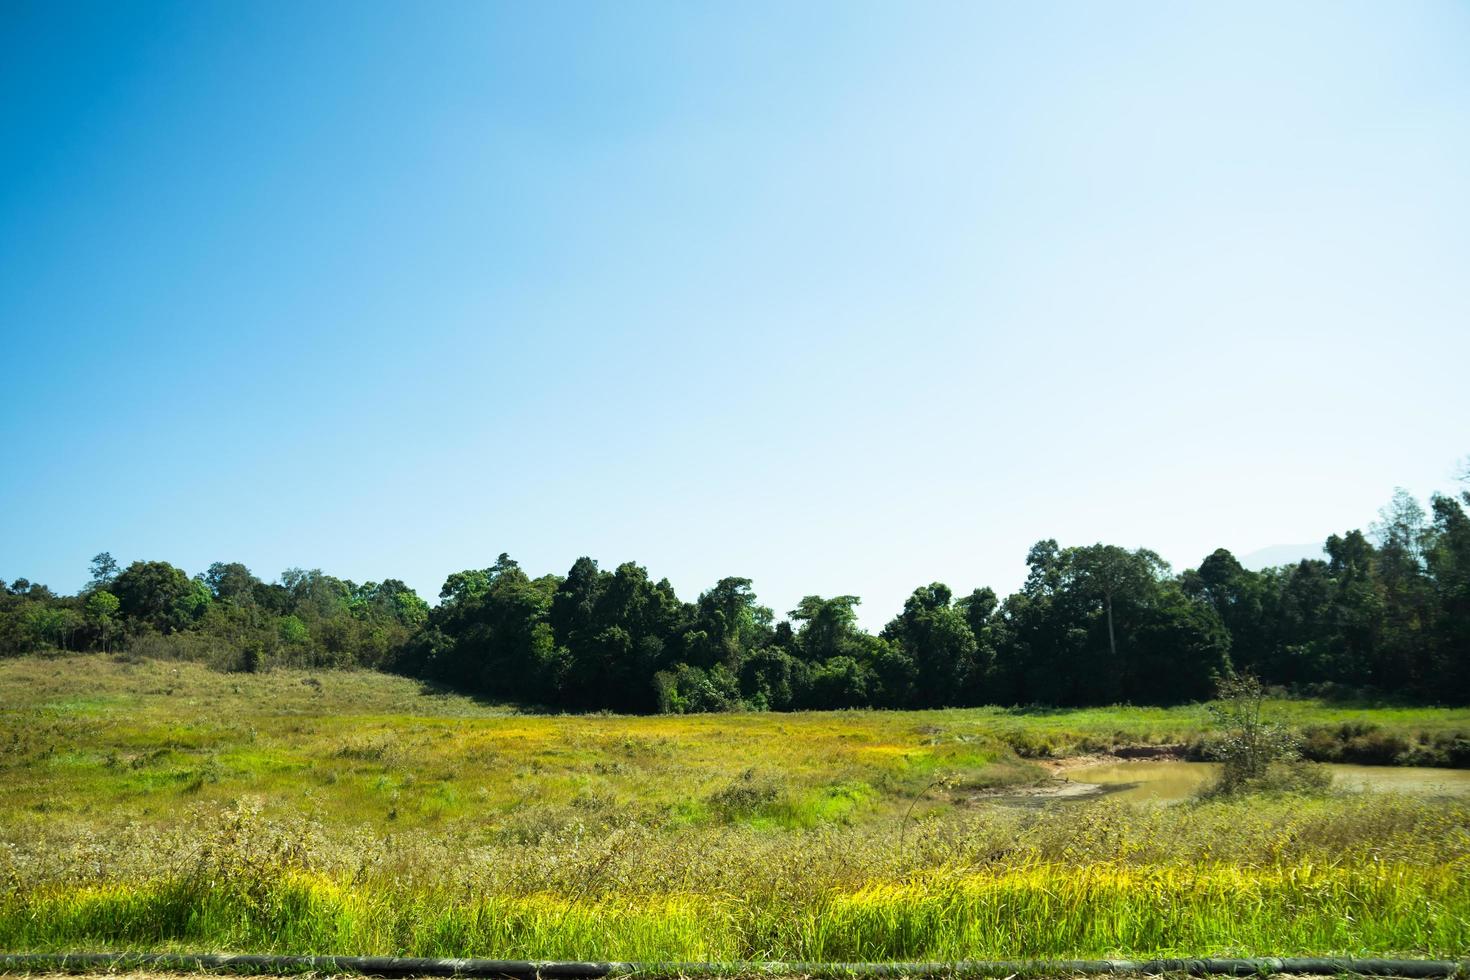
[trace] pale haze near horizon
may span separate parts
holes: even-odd
[[[722,576],[750,576],[762,601],[784,613],[804,594],[858,594],[865,626],[880,627],[921,583],[1015,590],[1036,539],[1152,547],[1181,569],[1221,546],[1242,554],[1368,525],[1395,489],[1449,491],[1470,444],[1470,58],[1470,7],[1460,4],[631,5],[9,4],[0,16],[0,318],[9,398],[0,423],[0,575],[79,589],[93,553],[171,561],[196,574],[213,561],[243,561],[265,579],[298,565],[361,581],[400,577],[432,600],[446,575],[510,553],[532,573],[564,572],[576,557],[639,562],[691,599]]]

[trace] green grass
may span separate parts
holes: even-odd
[[[1462,952],[1470,938],[1463,885],[1450,870],[1424,876],[1397,869],[1324,869],[1307,866],[1247,872],[1230,868],[1150,870],[1089,866],[1064,875],[1049,866],[973,873],[960,879],[884,885],[798,902],[748,903],[706,894],[611,897],[581,904],[556,895],[468,896],[429,891],[411,896],[350,886],[314,875],[284,874],[264,891],[209,889],[190,882],[74,889],[0,907],[0,937],[8,948],[43,950],[72,946],[142,950],[224,948],[319,954],[346,953],[699,962],[783,959],[814,961],[934,960],[1107,956],[1121,951],[1186,954],[1248,950],[1257,953],[1404,950],[1429,955]],[[1339,912],[1330,917],[1316,911],[1325,904]]]
[[[979,791],[1045,779],[1031,756],[1199,742],[1209,727],[1204,708],[1022,712],[991,709],[660,717],[530,716],[370,673],[223,675],[187,663],[125,662],[95,656],[0,662],[0,950],[199,950],[653,960],[859,960],[1102,956],[1380,954],[1463,956],[1470,951],[1470,807],[1463,803],[1381,795],[1255,798],[1158,807],[1093,801],[1026,810],[987,803]],[[1470,712],[1280,702],[1269,710],[1299,726],[1336,726],[1420,745],[1453,744],[1470,726]]]

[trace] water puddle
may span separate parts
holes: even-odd
[[[1068,782],[1094,785],[1111,798],[1134,801],[1171,801],[1191,797],[1217,777],[1218,763],[1177,761],[1171,760],[1108,763],[1076,769],[1065,774]],[[1334,788],[1355,791],[1397,792],[1429,796],[1470,796],[1470,770],[1423,767],[1403,767],[1326,764],[1333,776]]]

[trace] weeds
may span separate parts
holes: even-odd
[[[738,778],[711,795],[707,801],[710,808],[727,822],[754,816],[762,811],[772,807],[781,795],[781,790],[774,780],[767,778],[758,778],[754,769],[748,769]]]

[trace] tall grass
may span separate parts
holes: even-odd
[[[813,959],[929,959],[1058,957],[1075,955],[1257,953],[1396,950],[1426,953],[1464,950],[1470,937],[1469,903],[1460,869],[1328,868],[1303,864],[1262,870],[1215,866],[1141,869],[1111,865],[1044,866],[905,884],[877,885],[835,900],[825,914],[816,917],[802,952]]]
[[[1043,813],[986,808],[957,820],[922,826],[903,839],[851,826],[774,832],[751,827],[663,829],[643,827],[549,835],[533,843],[451,847],[436,837],[333,836],[307,823],[277,823],[248,808],[199,815],[193,835],[40,836],[0,850],[0,948],[12,950],[125,949],[651,960],[877,960],[1174,955],[1400,954],[1456,957],[1470,950],[1470,814],[1463,805],[1370,797],[1146,808],[1110,804]]]
[[[1102,865],[1049,865],[965,873],[950,868],[915,882],[873,884],[855,892],[797,896],[685,894],[652,897],[606,895],[584,904],[560,895],[467,895],[347,884],[304,873],[284,874],[257,890],[174,882],[23,892],[0,900],[0,946],[12,950],[193,948],[307,954],[375,954],[661,961],[796,960],[826,961],[1222,954],[1260,955],[1393,953],[1459,956],[1470,948],[1470,903],[1461,868],[1327,868],[1305,864],[1248,873],[1238,868],[1142,869]]]

